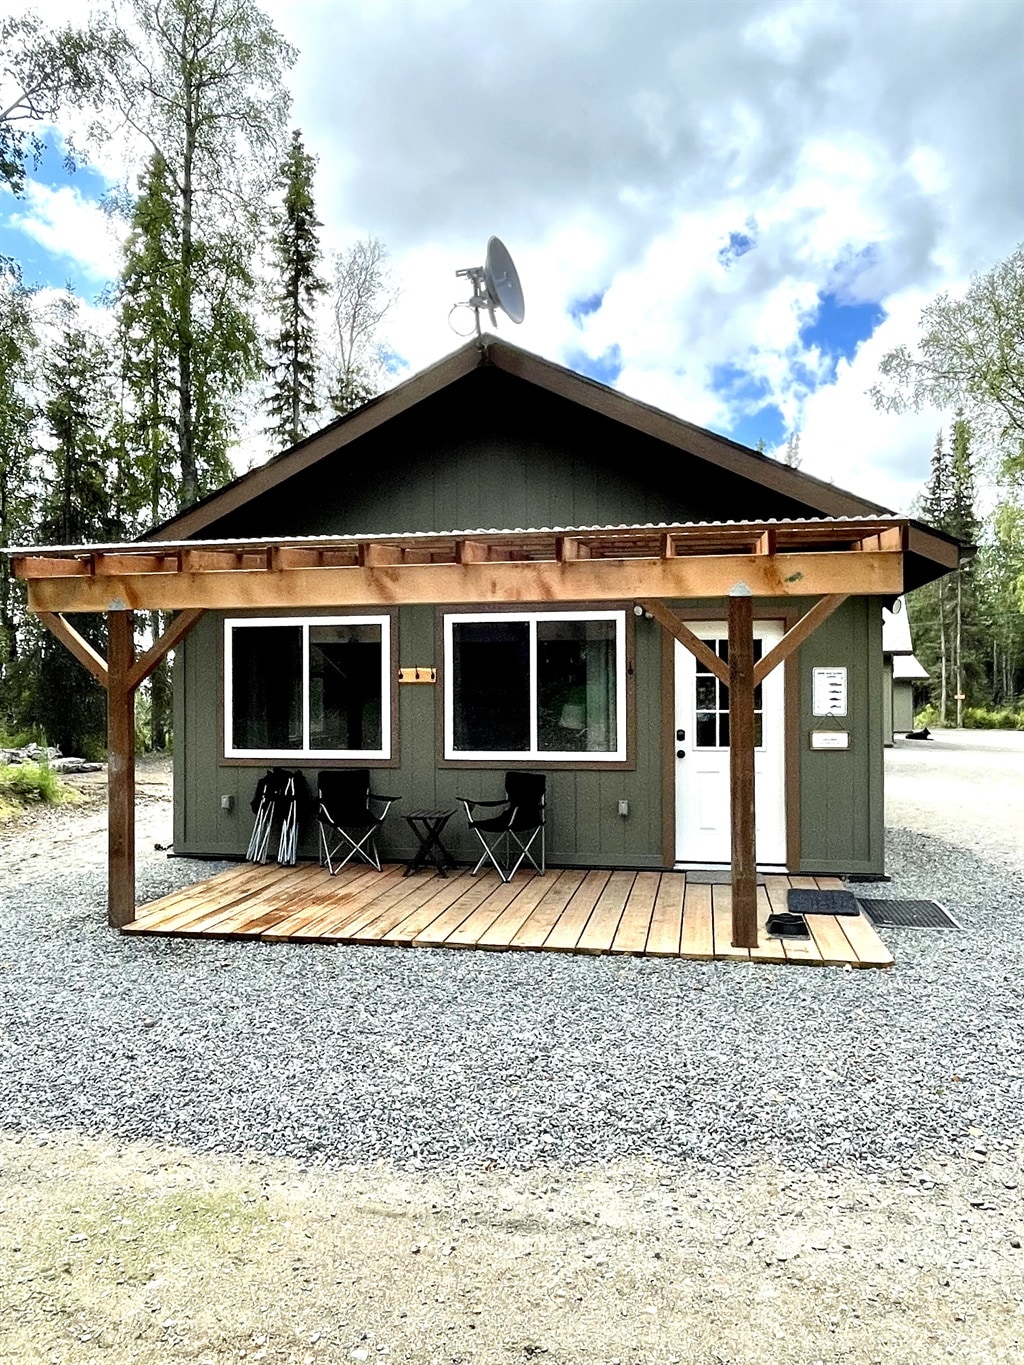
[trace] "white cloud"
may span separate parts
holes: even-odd
[[[106,214],[97,202],[85,199],[76,187],[62,186],[57,190],[29,179],[23,201],[24,210],[17,208],[7,216],[9,224],[33,238],[48,252],[63,261],[71,262],[93,279],[101,282],[117,272],[118,249],[126,228],[121,221]]]

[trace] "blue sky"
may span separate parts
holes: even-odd
[[[266,11],[300,55],[286,79],[295,97],[291,119],[318,160],[316,195],[325,248],[338,250],[371,233],[387,243],[399,299],[381,329],[396,380],[459,346],[471,320],[454,305],[468,296],[455,270],[482,263],[488,236],[500,235],[516,260],[527,302],[521,328],[499,316],[498,332],[510,340],[691,421],[777,453],[799,431],[804,468],[890,506],[907,509],[926,475],[935,430],[949,414],[896,417],[876,412],[867,396],[885,350],[915,339],[921,308],[941,289],[955,293],[1014,249],[1022,232],[1024,137],[1019,112],[1024,33],[1016,0],[949,0],[937,25],[933,3],[830,0],[795,6],[783,0],[691,0],[685,7],[656,0],[562,0],[555,6],[496,0],[432,0],[429,5],[362,0],[268,0]],[[135,179],[138,150],[113,140],[92,167],[67,177],[52,146],[20,203],[0,195],[0,249],[21,259],[28,281],[55,288],[69,280],[91,301],[117,271],[117,228],[95,206],[106,188]],[[74,0],[48,0],[47,17],[76,16]],[[489,35],[516,31],[515,62]]]

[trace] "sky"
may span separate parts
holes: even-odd
[[[878,414],[867,395],[884,352],[916,337],[921,310],[941,290],[955,294],[1024,241],[1024,8],[1015,0],[387,0],[267,0],[263,8],[299,54],[287,80],[294,97],[292,121],[318,159],[316,198],[325,248],[340,249],[369,234],[386,242],[400,298],[382,327],[398,381],[454,350],[473,327],[459,268],[482,265],[489,236],[499,235],[515,258],[527,306],[522,326],[498,314],[500,336],[683,418],[780,455],[790,434],[799,433],[803,469],[900,512],[910,510],[924,483],[936,432],[950,414]],[[0,192],[0,249],[21,258],[27,282],[56,287],[70,279],[85,299],[96,299],[117,269],[117,228],[97,205],[102,192],[132,173],[109,146],[100,161],[68,177],[51,151],[19,200]],[[46,17],[81,11],[68,0],[47,0]]]

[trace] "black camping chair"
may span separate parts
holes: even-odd
[[[509,882],[524,861],[528,860],[537,871],[543,874],[545,870],[546,777],[542,774],[520,771],[510,771],[505,774],[505,799],[497,801],[482,801],[461,797],[456,798],[464,805],[469,827],[480,841],[483,851],[473,871],[474,876],[488,859],[503,882]],[[478,808],[490,808],[498,810],[496,814],[477,819],[474,812]],[[539,842],[539,863],[534,851]],[[503,856],[499,862],[499,851]]]
[[[371,793],[369,768],[329,770],[318,772],[318,819],[320,834],[321,866],[326,865],[332,877],[356,854],[380,871],[381,866],[376,844],[376,835],[392,804],[401,798]],[[347,847],[347,851],[340,861],[334,861]]]
[[[305,789],[301,771],[273,767],[258,782],[250,806],[255,818],[246,856],[248,861],[263,863],[268,861],[271,834],[274,823],[279,822],[280,827],[277,860],[280,865],[295,865],[297,855],[299,803]]]

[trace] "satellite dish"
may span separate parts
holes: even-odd
[[[484,269],[484,279],[490,298],[498,304],[514,323],[522,324],[525,314],[525,307],[522,289],[516,268],[507,249],[499,238],[493,236],[489,239]]]
[[[492,325],[497,326],[496,309],[500,309],[516,324],[522,323],[526,314],[522,288],[517,271],[508,250],[499,238],[492,236],[488,241],[485,263],[482,267],[472,267],[456,271],[456,276],[470,279],[474,291],[471,299],[462,305],[474,309],[476,334],[481,335],[480,310],[487,309]]]

